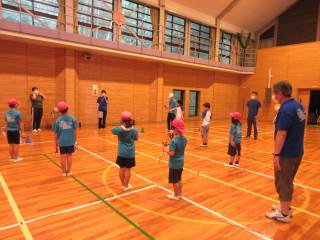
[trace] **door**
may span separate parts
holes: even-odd
[[[310,96],[310,90],[308,89],[300,89],[298,92],[298,100],[304,107],[307,115],[306,116],[306,123],[308,123],[308,114],[309,110]]]

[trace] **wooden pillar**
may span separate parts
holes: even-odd
[[[114,34],[113,41],[117,42],[121,42],[121,36],[122,32],[121,25],[118,25],[114,23],[113,22],[114,26]],[[114,3],[114,13],[122,13],[122,5],[121,0],[115,0]]]
[[[186,23],[185,35],[184,50],[184,55],[189,56],[190,54],[190,37],[191,33],[190,35],[191,24],[190,20],[187,20]]]
[[[65,28],[66,32],[70,33],[74,33],[74,27],[76,23],[74,23],[74,8],[77,6],[74,6],[74,1],[65,0],[65,24],[66,24]]]
[[[156,79],[157,85],[156,90],[157,88],[157,92],[156,94],[157,98],[156,107],[157,112],[156,113],[156,121],[162,121],[164,117],[164,98],[163,94],[164,90],[164,65],[163,63],[159,63],[158,66]]]
[[[220,29],[220,19],[216,19],[216,26],[215,43],[214,56],[214,60],[217,62],[219,62],[219,50],[221,30]]]
[[[164,44],[165,46],[165,36],[164,38],[165,33],[166,19],[165,4],[165,0],[159,0],[159,49],[160,51],[164,51],[165,49]]]

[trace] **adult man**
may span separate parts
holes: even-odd
[[[168,97],[169,102],[169,106],[167,107],[168,111],[167,120],[167,127],[168,131],[172,130],[171,122],[175,119],[177,110],[177,102],[174,97],[174,94],[172,93],[170,93]]]
[[[32,90],[32,94],[31,92],[30,97],[32,108],[31,107],[32,121],[32,128],[34,133],[36,132],[40,132],[41,130],[40,126],[43,113],[43,100],[47,99],[46,98],[44,94],[40,92],[39,91],[37,87],[33,87]]]
[[[279,221],[289,223],[292,216],[291,205],[293,190],[293,181],[301,162],[304,151],[304,135],[306,114],[303,106],[291,97],[292,87],[288,81],[280,81],[273,86],[273,91],[276,99],[281,105],[275,121],[275,139],[274,156],[273,160],[275,173],[275,182],[276,190],[279,196],[280,202],[280,206],[272,206],[272,211],[266,213],[266,217]]]
[[[100,95],[97,100],[98,108],[98,129],[103,129],[107,126],[106,125],[107,109],[109,101],[108,96],[107,98],[106,91],[104,90],[102,90]]]
[[[258,136],[257,123],[257,117],[259,110],[259,109],[261,106],[261,104],[259,100],[257,100],[257,97],[258,93],[254,91],[251,94],[251,98],[247,103],[248,112],[247,117],[247,133],[246,137],[249,138],[250,138],[252,129],[252,124],[254,127],[254,139],[256,140]]]

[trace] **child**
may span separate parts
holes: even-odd
[[[228,155],[230,155],[230,161],[228,165],[226,166],[239,166],[240,157],[241,153],[241,148],[242,130],[242,126],[241,121],[242,115],[238,112],[230,113],[231,119],[230,135],[229,140]]]
[[[133,187],[129,183],[131,175],[131,168],[135,166],[135,143],[138,139],[138,132],[136,128],[134,128],[134,122],[132,114],[129,112],[121,112],[121,126],[112,128],[112,134],[118,136],[118,150],[117,163],[120,168],[119,175],[122,186],[123,191],[127,191]]]
[[[184,154],[187,143],[187,141],[183,134],[185,131],[185,126],[183,120],[179,119],[175,119],[172,123],[173,131],[174,136],[169,146],[163,146],[164,151],[167,152],[170,157],[169,162],[169,183],[173,184],[174,194],[167,195],[168,198],[172,200],[180,200],[182,197],[182,184],[181,180],[184,164]]]
[[[6,125],[5,129],[7,133],[7,138],[9,146],[9,153],[12,161],[14,161],[14,162],[23,160],[23,159],[19,157],[19,151],[20,137],[24,137],[24,127],[22,121],[22,115],[17,109],[18,105],[18,101],[15,99],[10,99],[9,98],[8,103],[10,110],[5,113],[5,121]]]
[[[61,160],[61,165],[63,176],[72,176],[71,166],[72,168],[72,153],[74,153],[76,146],[76,137],[77,139],[76,129],[78,128],[78,124],[76,120],[73,116],[67,114],[68,110],[68,105],[64,102],[58,102],[57,108],[61,115],[56,121],[54,127],[54,131],[56,135],[55,139],[56,141],[56,149],[58,143],[60,152]]]
[[[178,100],[177,103],[177,112],[176,119],[183,119],[184,110],[183,106],[183,102],[180,100]]]
[[[201,121],[200,130],[202,138],[202,143],[201,147],[208,147],[208,136],[210,127],[210,123],[212,116],[210,109],[210,103],[207,102],[203,104],[203,110],[201,118],[202,119]]]

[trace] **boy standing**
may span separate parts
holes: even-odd
[[[163,146],[164,151],[168,153],[170,157],[169,162],[169,183],[173,184],[174,194],[167,195],[168,198],[172,200],[180,200],[182,197],[182,175],[184,164],[184,154],[187,143],[187,141],[183,134],[185,130],[185,126],[183,120],[179,119],[172,120],[173,134],[174,136],[169,146]]]
[[[202,118],[200,128],[200,130],[202,138],[202,143],[201,147],[208,147],[208,136],[210,127],[210,123],[212,116],[210,109],[210,103],[207,102],[203,104],[203,106],[204,110],[203,110],[201,118]]]
[[[14,161],[14,162],[23,160],[23,159],[19,157],[19,150],[20,138],[25,136],[24,135],[24,127],[22,121],[22,115],[17,109],[18,105],[18,101],[15,99],[10,99],[9,98],[8,103],[10,109],[5,113],[5,118],[7,138],[9,146],[9,153],[12,161]]]
[[[57,108],[61,115],[56,121],[54,127],[56,146],[59,145],[60,154],[61,158],[61,165],[63,176],[72,176],[72,171],[71,169],[72,165],[72,154],[74,153],[76,145],[76,129],[78,128],[78,124],[76,120],[73,116],[67,114],[68,110],[68,105],[64,102],[58,102]]]
[[[241,150],[242,130],[241,120],[242,116],[239,112],[230,113],[231,119],[230,135],[229,140],[228,155],[230,155],[230,161],[228,165],[229,166],[238,166],[240,165],[239,161],[240,161]]]

